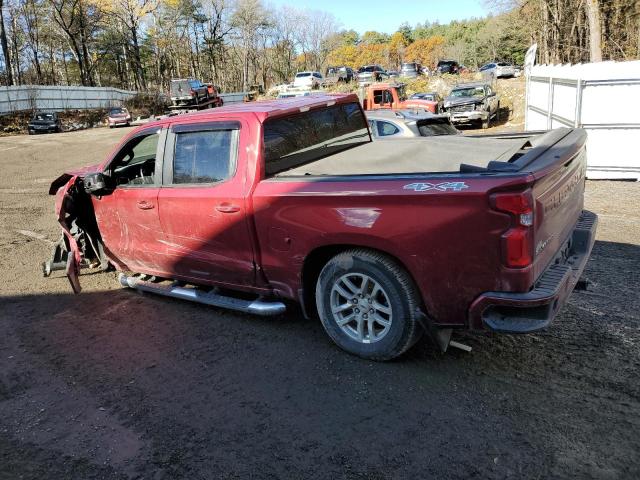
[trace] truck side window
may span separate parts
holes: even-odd
[[[118,186],[149,185],[155,184],[155,174],[156,156],[159,136],[157,132],[144,136],[135,137],[124,146],[116,156],[112,162],[109,168],[112,177]]]
[[[235,149],[237,142],[237,130],[212,130],[208,131],[201,131],[178,133],[176,135],[173,165],[173,184],[192,184],[215,183],[229,179],[235,170]]]
[[[309,163],[337,152],[371,141],[365,118],[358,103],[346,103],[309,111],[278,118],[268,119],[264,124],[264,144],[265,172],[268,176]]]
[[[374,90],[374,103],[379,105],[383,103],[383,93],[386,91],[380,90]]]

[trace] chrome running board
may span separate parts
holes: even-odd
[[[253,300],[247,300],[221,295],[215,292],[205,291],[195,287],[189,288],[172,284],[158,284],[120,273],[118,277],[119,283],[123,286],[141,291],[195,302],[242,312],[263,316],[269,316],[278,315],[284,313],[286,309],[284,303],[277,301],[267,301],[259,299]]]

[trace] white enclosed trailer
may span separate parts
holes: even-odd
[[[640,179],[640,61],[605,62],[571,65],[534,65],[528,70],[525,118],[525,129],[530,130],[545,130],[564,126],[584,128],[588,133],[588,164],[587,177],[594,179]]]

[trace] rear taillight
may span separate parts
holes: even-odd
[[[512,222],[509,229],[502,236],[502,245],[505,265],[514,268],[521,268],[529,266],[532,262],[533,258],[533,226],[534,214],[532,194],[530,189],[523,192],[498,193],[491,196],[491,205],[495,210],[507,213],[512,216]]]

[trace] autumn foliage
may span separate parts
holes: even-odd
[[[429,66],[436,64],[443,54],[446,39],[440,36],[436,36],[411,42],[403,36],[400,32],[396,32],[387,43],[361,43],[357,45],[342,45],[328,53],[328,63],[334,65],[344,65],[354,67],[370,64],[379,64],[391,69],[396,68],[404,61],[417,61]]]

